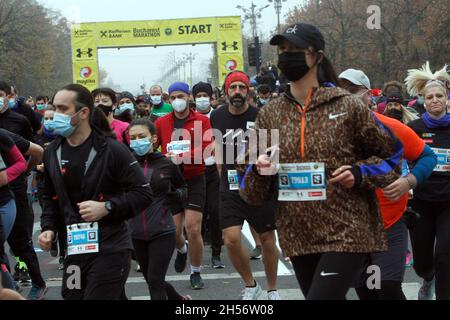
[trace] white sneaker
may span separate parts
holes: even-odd
[[[282,300],[278,292],[279,291],[273,291],[269,293],[268,294],[268,300]]]
[[[262,289],[258,283],[256,283],[256,287],[254,288],[245,288],[244,291],[242,300],[258,300],[262,293]]]
[[[140,265],[137,263],[136,266],[136,272],[142,272],[141,269]]]

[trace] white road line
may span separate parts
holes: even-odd
[[[279,289],[278,291],[283,301],[284,300],[305,300],[305,299],[300,289]],[[417,300],[418,292],[420,288],[420,283],[403,283],[403,290],[408,300]],[[131,298],[131,300],[140,300],[144,301],[146,300],[150,300],[150,296],[136,296]],[[267,292],[265,291],[258,300],[267,300]]]
[[[205,280],[216,280],[237,279],[241,279],[240,275],[237,273],[224,273],[222,274],[202,274],[202,278]],[[190,275],[177,275],[175,276],[166,276],[165,280],[169,282],[184,281],[190,281]],[[127,279],[127,284],[146,284],[144,277],[131,277]],[[48,287],[61,287],[61,281],[48,281]],[[265,272],[254,272],[253,274],[255,278],[265,278]],[[286,274],[281,276],[287,276]]]
[[[255,245],[255,242],[251,233],[250,228],[247,222],[245,222],[243,226],[242,232],[248,241],[252,246],[254,249]],[[282,276],[293,275],[292,271],[289,270],[281,260],[279,260],[278,265],[278,276]],[[282,252],[278,241],[278,237],[276,234],[276,243],[278,250],[279,248],[280,254]]]

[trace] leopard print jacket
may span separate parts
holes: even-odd
[[[287,95],[283,95],[261,110],[256,121],[256,130],[265,129],[278,129],[280,144],[280,163],[325,162],[327,182],[336,169],[344,165],[356,166],[362,174],[358,185],[349,190],[338,184],[327,183],[327,200],[310,202],[279,202],[279,210],[277,214],[277,228],[282,249],[287,256],[292,257],[311,254],[335,252],[342,253],[365,253],[387,251],[387,242],[376,198],[375,189],[386,187],[401,176],[401,161],[385,162],[394,154],[396,144],[387,131],[377,123],[374,116],[360,100],[341,88],[317,88],[314,92],[311,102],[305,112],[304,157],[301,153],[301,134],[302,114],[298,109],[298,104]],[[246,170],[249,165],[238,167],[241,174],[247,171],[243,186],[240,190],[240,195],[248,204],[259,205],[277,197],[277,177],[260,176],[255,170]],[[374,167],[381,169],[376,172],[364,169]],[[392,165],[386,168],[386,163]]]

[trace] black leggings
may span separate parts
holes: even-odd
[[[326,253],[322,254],[315,254],[290,258],[294,268],[298,282],[303,293],[307,300],[346,300],[346,296],[354,281],[359,271],[367,258],[367,254],[331,253]]]
[[[436,300],[450,300],[450,202],[444,202],[440,203],[423,201],[416,198],[412,203],[412,209],[419,214],[410,232],[412,244],[414,260],[414,269],[418,276],[428,281],[430,281],[435,275],[436,279]]]
[[[30,208],[27,196],[23,196],[20,192],[15,193],[17,212],[15,223],[10,235],[7,240],[9,245],[15,256],[20,258],[27,266],[29,274],[33,284],[37,285],[39,287],[45,287],[45,282],[42,277],[38,258],[35,252],[31,236],[34,222],[34,217],[30,209]]]
[[[219,198],[220,178],[218,174],[217,168],[214,164],[214,166],[206,166],[206,197],[205,212],[203,216],[202,236],[205,240],[206,234],[206,230],[210,231],[209,232],[212,252],[212,256],[220,256],[222,247],[223,246],[222,233],[219,222]]]
[[[162,236],[150,241],[146,241],[133,239],[133,244],[135,251],[136,258],[140,266],[147,284],[148,284],[151,297],[151,300],[183,300],[183,297],[177,293],[173,286],[166,282],[165,279],[169,264],[175,248],[176,237],[174,233],[168,235]]]

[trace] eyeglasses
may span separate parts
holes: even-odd
[[[238,85],[234,84],[236,85],[231,85],[229,88],[232,90],[236,90],[238,87],[240,90],[244,90],[247,89],[247,86],[243,85]]]

